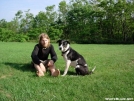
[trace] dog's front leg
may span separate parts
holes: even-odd
[[[66,62],[66,67],[62,76],[65,76],[67,74],[69,67],[71,63],[70,59],[69,61],[68,59]]]

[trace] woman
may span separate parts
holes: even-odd
[[[60,73],[59,69],[56,69],[54,63],[56,62],[57,58],[57,56],[55,52],[54,48],[52,44],[50,44],[50,39],[48,35],[43,33],[39,36],[39,42],[40,43],[36,44],[34,48],[31,56],[34,64],[35,69],[37,70],[36,74],[40,77],[40,76],[44,76],[44,72],[45,73],[47,69],[50,70],[52,76],[56,76],[60,75]],[[51,59],[48,59],[49,53],[51,57]]]

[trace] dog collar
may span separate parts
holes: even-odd
[[[69,50],[71,49],[69,47],[66,51],[62,52],[62,56],[64,54]]]

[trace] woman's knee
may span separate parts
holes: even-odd
[[[43,63],[40,63],[40,67],[43,72],[46,72],[46,69]]]

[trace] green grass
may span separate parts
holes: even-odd
[[[94,74],[86,76],[80,76],[74,77],[72,76],[75,72],[74,68],[69,68],[69,72],[67,76],[63,77],[62,76],[56,77],[51,77],[49,73],[48,73],[43,77],[38,78],[35,74],[35,70],[30,67],[31,57],[31,52],[35,44],[36,43],[22,43],[12,42],[14,43],[8,42],[0,42],[0,101],[103,101],[107,98],[133,98],[134,101],[134,45],[95,45],[91,44],[87,45],[77,44],[70,45],[81,54],[84,56],[89,66],[89,70],[96,66],[96,69]],[[58,56],[58,60],[56,63],[56,67],[60,69],[62,74],[65,66],[65,63],[58,48],[58,44],[53,44],[56,52]]]

